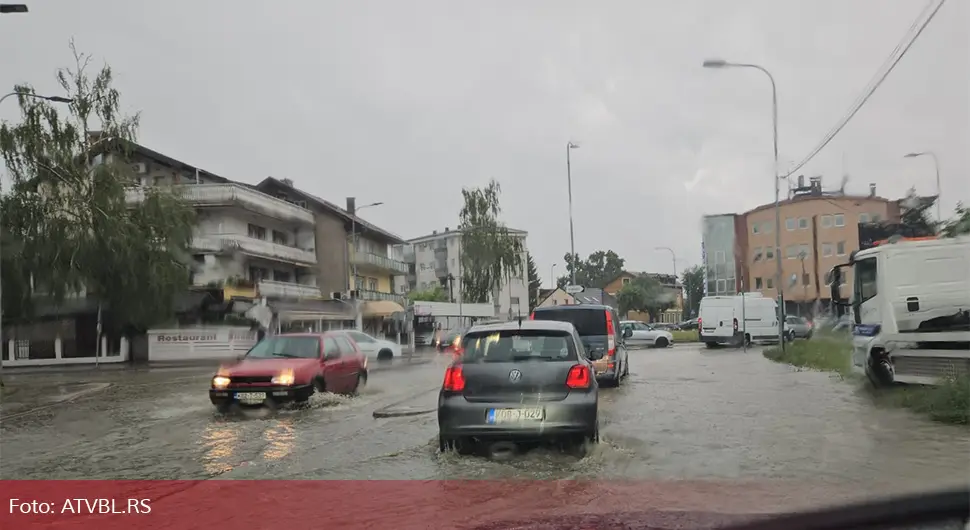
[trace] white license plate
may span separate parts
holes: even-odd
[[[523,422],[532,421],[542,421],[544,418],[544,408],[523,408],[521,409],[488,409],[487,416],[487,423],[491,424]]]
[[[244,403],[261,403],[265,401],[267,396],[265,392],[241,392],[236,394],[237,400]]]

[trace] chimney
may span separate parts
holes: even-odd
[[[283,184],[289,187],[293,187],[294,185],[293,181],[291,179],[287,178],[280,179]]]
[[[870,183],[869,188],[869,197],[875,197],[876,195],[876,184],[874,183]]]
[[[799,189],[804,188],[804,175],[799,175],[797,178],[797,186]]]
[[[349,214],[355,215],[356,209],[356,201],[354,197],[346,197],[346,209]]]
[[[437,230],[433,230],[432,235],[437,235]]]
[[[445,227],[444,231],[447,233],[448,231],[449,233],[449,227]]]

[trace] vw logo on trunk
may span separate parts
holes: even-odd
[[[522,375],[522,374],[519,370],[515,369],[513,369],[509,374],[509,378],[510,382],[517,382],[521,379]]]

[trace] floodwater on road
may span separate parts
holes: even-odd
[[[551,449],[538,449],[505,461],[438,452],[435,414],[374,419],[373,411],[393,405],[434,409],[443,371],[441,362],[374,372],[360,396],[314,395],[309,407],[270,414],[224,417],[216,414],[206,394],[210,373],[185,372],[103,375],[98,381],[113,382],[109,388],[54,406],[4,419],[0,433],[0,474],[1,478],[232,479],[485,479],[508,478],[565,479],[794,479],[888,493],[967,483],[970,434],[967,429],[931,423],[902,410],[876,408],[855,385],[828,374],[799,370],[764,360],[759,350],[703,349],[684,344],[671,349],[631,351],[631,374],[621,388],[600,390],[601,442],[582,457]],[[29,376],[30,381],[43,382],[43,376]]]

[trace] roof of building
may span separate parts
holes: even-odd
[[[430,241],[453,235],[460,235],[463,231],[460,229],[451,229],[446,227],[444,231],[436,231],[431,234],[410,239],[407,240],[407,243],[417,243]],[[505,227],[508,231],[511,234],[523,236],[527,236],[528,232],[523,230]]]
[[[335,214],[340,217],[346,222],[353,222],[357,225],[357,229],[363,234],[369,231],[381,236],[392,244],[399,244],[406,241],[399,236],[381,228],[361,218],[357,215],[351,214],[346,210],[331,202],[311,194],[277,178],[272,177],[268,177],[255,186],[257,189],[261,189],[265,186],[272,185],[279,187],[298,195],[304,199],[325,210]]]
[[[820,194],[804,194],[779,201],[779,207],[783,207],[791,204],[818,200],[827,202],[838,201],[866,201],[890,203],[897,202],[880,196],[872,195],[854,195],[834,193],[824,193]],[[768,209],[774,208],[774,202],[758,206],[739,215],[748,215]]]
[[[92,146],[92,153],[97,154],[118,150],[120,145],[126,150],[141,157],[150,159],[173,168],[188,171],[193,174],[197,172],[200,177],[210,182],[223,183],[236,183],[248,186],[252,185],[234,181],[174,158],[168,156],[135,142],[117,138],[113,139],[100,139],[100,131],[94,131],[89,133],[91,137],[99,139]]]

